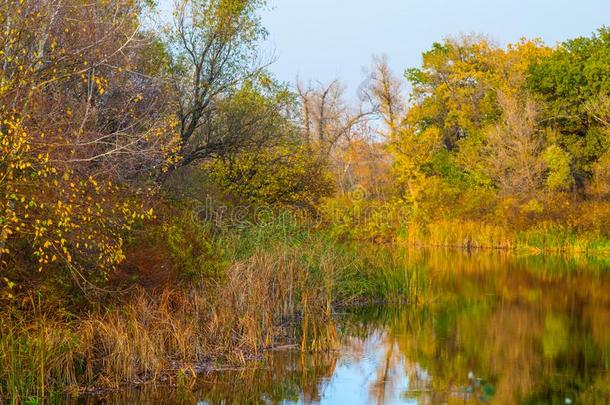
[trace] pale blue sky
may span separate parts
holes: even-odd
[[[262,15],[263,21],[270,34],[266,47],[273,50],[278,60],[270,68],[280,80],[293,82],[297,75],[303,80],[318,79],[326,82],[338,78],[348,85],[348,95],[352,97],[364,77],[362,69],[369,66],[373,54],[387,54],[392,68],[400,74],[408,67],[418,66],[421,61],[421,53],[429,48],[433,42],[464,33],[483,33],[500,44],[518,41],[520,37],[541,38],[550,45],[579,35],[588,35],[603,25],[610,26],[610,0],[271,0]]]

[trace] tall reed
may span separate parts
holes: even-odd
[[[18,403],[59,394],[62,388],[76,383],[81,358],[78,354],[78,337],[69,326],[49,319],[43,314],[38,314],[32,318],[18,318],[9,314],[5,314],[0,319],[0,402],[8,401]]]
[[[599,256],[610,255],[610,239],[596,232],[576,232],[568,227],[551,222],[543,222],[529,229],[518,231],[512,230],[505,226],[486,223],[482,221],[452,220],[438,220],[425,225],[417,224],[412,224],[404,237],[399,238],[399,243],[411,246],[450,247],[470,249],[489,249],[518,250],[541,252],[556,252],[574,254],[586,254]]]

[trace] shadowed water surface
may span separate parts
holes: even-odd
[[[78,398],[79,403],[126,403],[137,404],[170,403],[233,404],[264,403],[379,404],[482,403],[599,404],[610,403],[610,273],[608,263],[584,259],[566,260],[550,257],[519,257],[497,253],[435,252],[386,252],[379,253],[397,255],[405,269],[417,268],[425,273],[426,287],[417,299],[424,304],[399,308],[368,308],[340,315],[341,349],[336,352],[302,354],[297,351],[276,351],[267,353],[264,359],[242,370],[229,370],[202,375],[192,387],[147,387],[94,397]]]

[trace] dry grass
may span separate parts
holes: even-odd
[[[478,221],[450,220],[440,220],[427,225],[423,230],[415,226],[411,227],[409,230],[406,242],[410,245],[415,246],[421,245],[443,247],[478,248],[492,248],[509,249],[514,245],[515,236],[507,230],[499,226],[488,224]]]
[[[325,349],[337,344],[336,334],[331,315],[331,295],[324,285],[309,281],[311,270],[299,262],[296,251],[286,251],[279,254],[257,253],[248,259],[234,264],[228,271],[224,280],[215,284],[203,284],[187,292],[166,290],[154,297],[140,290],[133,301],[117,310],[101,315],[94,315],[80,323],[79,334],[87,363],[86,380],[96,385],[116,386],[122,383],[157,379],[169,370],[183,369],[208,363],[212,359],[224,362],[241,363],[265,349],[284,342],[288,338],[302,335],[303,349]],[[296,319],[302,319],[302,330],[289,328]]]

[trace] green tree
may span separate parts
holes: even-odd
[[[559,131],[557,143],[574,157],[575,174],[578,185],[582,187],[592,174],[595,161],[609,149],[607,133],[601,130],[599,121],[590,114],[591,101],[610,94],[610,30],[604,27],[591,37],[581,37],[564,42],[551,54],[536,61],[530,66],[527,81],[528,88],[544,100],[547,107],[543,118],[546,123]]]

